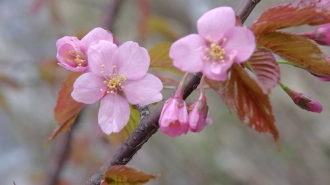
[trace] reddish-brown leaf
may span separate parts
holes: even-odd
[[[255,51],[248,61],[249,65],[256,76],[257,79],[264,93],[267,94],[270,92],[271,88],[275,87],[279,82],[280,80],[280,71],[279,66],[274,56],[273,56],[272,52],[266,49],[256,49]]]
[[[319,76],[330,76],[330,66],[329,62],[325,59],[324,55],[317,45],[311,41],[306,38],[299,36],[281,32],[270,32],[265,34],[260,35],[257,39],[258,44],[267,48],[271,50],[278,55],[299,67]]]
[[[47,58],[42,60],[38,67],[39,67],[39,74],[42,80],[43,80],[50,85],[53,86],[57,84],[66,76],[68,75],[68,71],[64,70],[63,69],[59,64],[58,66],[58,62],[56,58]]]
[[[0,74],[0,84],[4,84],[13,89],[18,90],[20,89],[20,85],[15,81],[11,79],[3,74]]]
[[[114,166],[110,168],[104,173],[103,178],[108,185],[122,184],[129,185],[135,185],[147,183],[150,179],[155,179],[157,176],[150,174],[145,173],[123,165],[117,165],[119,166]]]
[[[264,94],[260,86],[254,79],[250,77],[246,70],[239,65],[238,64],[234,64],[229,73],[228,79],[223,82],[218,82],[207,79],[206,83],[207,82],[210,86],[213,89],[219,94],[229,107],[236,109],[240,120],[259,132],[267,132],[273,135],[274,140],[277,141],[279,136],[277,129],[274,123],[275,121],[272,111],[271,105],[269,101],[268,95]]]
[[[252,26],[252,29],[256,35],[258,35],[279,29],[303,25],[305,24],[312,25],[317,25],[324,24],[330,22],[330,9],[324,6],[320,6],[318,2],[314,2],[302,0],[297,1],[289,3],[270,8],[262,13],[258,20],[255,21]]]
[[[58,95],[57,103],[54,109],[55,120],[58,122],[58,127],[53,131],[51,135],[47,140],[46,145],[48,145],[51,140],[55,139],[55,138],[58,134],[63,132],[69,130],[73,122],[74,122],[82,108],[84,104],[77,102],[71,98],[71,93],[73,90],[73,84],[77,78],[82,74],[80,73],[70,73],[66,79],[65,79],[59,92]]]

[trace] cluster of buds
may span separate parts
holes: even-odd
[[[178,136],[189,131],[194,132],[200,132],[206,126],[212,123],[211,119],[207,117],[208,112],[208,108],[205,94],[201,82],[200,89],[200,95],[197,101],[193,103],[187,105],[187,104],[183,99],[183,94],[184,82],[186,75],[181,81],[173,97],[167,100],[161,113],[159,121],[160,128],[162,132],[172,137]]]

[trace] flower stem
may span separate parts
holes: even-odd
[[[277,61],[278,64],[282,64],[289,65],[296,67],[298,67],[298,66],[292,63],[285,61]]]

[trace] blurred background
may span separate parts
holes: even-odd
[[[61,82],[68,73],[56,64],[56,40],[66,35],[82,37],[92,29],[99,26],[110,29],[121,42],[132,40],[149,49],[160,42],[172,42],[181,37],[196,31],[196,21],[204,12],[219,6],[230,6],[236,8],[241,0],[137,0],[23,0],[0,0],[0,185],[12,185],[14,180],[17,185],[69,185],[84,184],[87,180],[116,150],[118,146],[110,144],[100,130],[97,123],[97,104],[86,106],[71,134],[65,133],[56,138],[48,147],[43,146],[53,130],[57,125],[53,116],[53,112]],[[280,136],[281,151],[277,151],[276,145],[271,135],[258,133],[239,121],[234,111],[231,115],[226,106],[215,92],[208,90],[208,99],[213,125],[207,127],[200,133],[189,133],[176,138],[171,138],[158,132],[147,142],[128,165],[148,173],[161,175],[155,180],[151,180],[148,185],[277,185],[330,185],[330,104],[328,96],[330,87],[328,83],[319,81],[307,72],[291,66],[281,66],[281,81],[296,91],[311,95],[323,104],[323,112],[319,114],[308,112],[297,107],[287,95],[278,87],[274,88],[271,97],[276,123]],[[267,8],[287,2],[289,0],[274,0],[260,2],[246,22],[247,27]],[[72,137],[71,149],[60,173],[57,183],[51,180],[55,169],[59,164],[59,159],[68,137]],[[292,32],[312,30],[311,26],[285,30]],[[163,90],[165,98],[172,90]],[[193,102],[198,96],[194,95],[188,99]],[[330,55],[328,48],[322,48],[326,54]]]

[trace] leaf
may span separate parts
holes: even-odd
[[[183,74],[184,73],[175,67],[174,66],[172,60],[169,56],[169,52],[171,45],[171,43],[162,43],[155,46],[151,49],[149,50],[150,60],[150,68],[154,69],[171,71],[179,74]]]
[[[151,31],[155,31],[160,33],[168,38],[169,40],[174,41],[179,39],[180,38],[179,34],[172,29],[170,29],[174,27],[170,25],[169,25],[168,21],[166,17],[156,16],[149,16],[147,20],[146,21],[146,25],[147,29]]]
[[[272,113],[272,108],[269,100],[268,95],[264,94],[261,88],[258,84],[254,79],[250,77],[246,70],[239,65],[238,64],[234,64],[229,73],[228,79],[223,82],[218,82],[208,79],[206,81],[210,86],[213,89],[220,95],[227,105],[237,110],[237,113],[241,121],[243,122],[255,130],[261,132],[267,132],[273,135],[274,140],[277,142],[279,137],[277,129],[274,123],[275,121],[274,117]]]
[[[103,176],[103,180],[105,180],[108,185],[135,185],[147,183],[150,179],[154,179],[157,177],[154,175],[145,173],[123,165],[119,165],[117,166],[113,166],[106,171]]]
[[[124,143],[137,126],[140,120],[140,115],[139,111],[131,106],[130,107],[130,118],[126,126],[118,133],[113,133],[107,136],[107,137],[110,142],[111,143],[117,146],[118,146]]]
[[[307,24],[310,25],[318,25],[328,23],[330,22],[330,9],[325,6],[320,5],[318,2],[314,2],[302,0],[293,2],[274,7],[268,9],[262,13],[258,20],[253,23],[252,29],[256,36],[279,29],[303,25]]]
[[[7,114],[10,112],[10,109],[4,96],[3,93],[0,92],[0,108],[4,110]]]
[[[80,73],[70,73],[64,81],[58,95],[57,103],[54,109],[55,120],[58,122],[58,128],[54,129],[50,137],[47,139],[46,146],[50,143],[49,142],[56,138],[57,135],[68,130],[70,130],[70,126],[73,124],[82,108],[85,104],[77,102],[71,97],[71,93],[73,90],[73,84],[77,78],[82,74]]]
[[[267,49],[256,49],[255,51],[248,61],[249,65],[256,76],[257,79],[261,87],[264,94],[266,94],[270,93],[271,88],[275,87],[278,84],[280,80],[280,71],[279,66],[275,58],[272,53],[272,52]]]
[[[58,62],[56,58],[46,58],[41,61],[38,67],[40,77],[43,80],[48,84],[52,86],[54,86],[62,79],[68,74],[66,70],[62,70],[64,69],[59,65],[58,66]]]
[[[19,90],[20,89],[20,85],[18,83],[4,75],[5,74],[0,74],[0,84],[4,84],[15,90]]]
[[[258,37],[257,42],[258,44],[267,48],[271,50],[276,54],[299,67],[319,76],[330,76],[330,66],[329,62],[325,59],[323,54],[316,44],[306,38],[299,36],[281,32],[271,32],[269,33],[263,34]]]
[[[154,74],[155,76],[159,78],[162,82],[164,86],[177,86],[179,83],[179,81],[173,78],[159,74]]]

